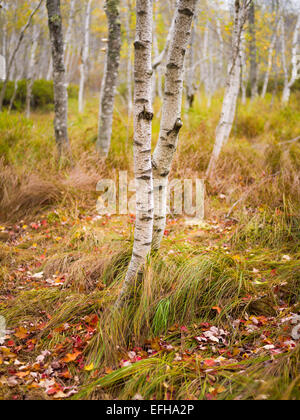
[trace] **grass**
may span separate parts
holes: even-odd
[[[96,217],[96,184],[100,178],[116,177],[116,170],[127,170],[132,177],[132,127],[119,103],[116,109],[111,152],[106,163],[100,160],[94,150],[97,128],[96,99],[89,100],[84,115],[78,115],[76,101],[70,100],[70,137],[76,167],[57,169],[51,114],[33,113],[30,122],[18,113],[0,114],[0,149],[2,153],[0,191],[0,231],[10,232],[10,241],[0,243],[0,311],[13,331],[22,326],[29,331],[29,340],[35,343],[29,352],[26,339],[16,340],[20,347],[18,358],[31,364],[45,349],[50,353],[48,365],[59,362],[69,373],[70,379],[59,378],[61,385],[74,386],[73,378],[78,377],[79,389],[74,398],[214,399],[299,399],[299,342],[295,341],[296,347],[288,347],[292,326],[282,320],[299,311],[300,283],[299,185],[300,147],[298,143],[281,143],[297,136],[300,118],[299,100],[296,92],[289,107],[282,108],[279,99],[272,103],[270,98],[240,105],[231,140],[221,156],[215,178],[207,185],[206,220],[201,226],[187,226],[183,218],[170,218],[160,254],[149,257],[141,283],[137,283],[128,304],[118,313],[113,306],[130,259],[133,237],[133,219],[129,216]],[[211,153],[221,100],[215,97],[211,110],[196,101],[195,107],[187,115],[172,173],[173,178],[203,177]],[[225,342],[201,344],[194,337],[204,337],[211,327],[227,331]],[[49,398],[46,393],[23,380],[18,385],[18,392],[30,398]],[[76,350],[80,350],[81,357],[69,364],[61,360]],[[0,348],[0,382],[15,359],[12,355],[8,365],[1,364]],[[154,144],[158,134],[158,117],[160,106],[158,101],[155,105]],[[3,385],[0,398],[8,398],[15,390]],[[274,344],[275,352],[264,348]],[[73,344],[79,338],[81,345]],[[34,272],[42,276],[34,278]]]

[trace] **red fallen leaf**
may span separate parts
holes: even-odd
[[[39,225],[35,223],[33,223],[30,225],[32,229],[38,230],[39,229]]]
[[[41,222],[42,226],[47,226],[47,220],[42,220]]]
[[[10,340],[5,344],[9,347],[14,347],[15,346],[15,342],[13,340]]]
[[[164,233],[165,236],[169,236],[170,232],[169,230],[165,230]]]
[[[188,332],[188,330],[186,326],[183,326],[180,328],[182,332]]]
[[[212,367],[216,365],[216,364],[215,360],[211,359],[206,359],[208,360],[204,360],[204,364],[207,366]]]

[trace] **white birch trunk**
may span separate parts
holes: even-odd
[[[30,59],[29,63],[27,81],[26,102],[26,116],[29,120],[30,116],[31,108],[32,90],[32,87],[36,70],[35,65],[36,67],[36,52],[38,45],[38,40],[40,32],[39,28],[35,25],[33,29],[32,43]]]
[[[108,42],[104,78],[102,83],[100,99],[99,122],[98,138],[96,147],[100,155],[104,157],[108,155],[110,148],[112,132],[113,111],[120,61],[121,39],[121,28],[119,12],[119,0],[106,0],[105,10],[107,16],[109,29],[108,34]]]
[[[285,82],[283,94],[282,99],[283,104],[288,104],[290,97],[291,89],[294,84],[299,76],[299,56],[298,56],[300,29],[300,12],[298,16],[294,33],[293,39],[292,54],[292,58],[291,62],[292,66],[292,72],[290,80],[288,80],[287,68],[285,65]],[[284,30],[282,32],[283,41],[282,39],[283,45],[283,51],[282,53],[285,58],[285,53]],[[282,18],[282,25],[284,29],[284,24],[284,23]]]
[[[269,82],[269,79],[272,68],[273,58],[274,49],[276,44],[277,33],[277,29],[276,27],[276,32],[273,34],[271,42],[268,53],[268,59],[267,70],[265,75],[263,87],[261,95],[262,98],[265,98],[266,95]]]
[[[241,39],[249,5],[249,2],[243,2],[240,0],[235,0],[235,5],[234,28],[232,50],[233,48],[232,61],[228,75],[221,116],[216,132],[216,138],[214,147],[206,175],[209,180],[211,178],[215,170],[216,164],[221,152],[223,145],[227,143],[231,132],[236,110],[237,101],[240,88],[241,62]]]
[[[55,116],[54,123],[55,137],[58,150],[59,158],[64,157],[71,158],[70,145],[68,135],[68,96],[65,76],[64,53],[64,47],[62,23],[60,4],[60,0],[47,0],[48,22],[50,37],[52,57],[53,69],[54,95],[54,100]]]
[[[173,159],[178,144],[179,132],[182,126],[181,113],[183,89],[184,64],[186,52],[190,38],[193,19],[196,11],[197,0],[178,0],[177,5],[174,27],[169,49],[165,79],[165,89],[163,101],[162,115],[159,138],[157,145],[154,152],[152,161],[155,191],[155,209],[152,249],[158,250],[164,234],[166,222],[168,177],[170,172]]]
[[[130,297],[130,293],[140,268],[145,264],[146,258],[151,248],[152,233],[153,227],[153,184],[151,156],[152,122],[153,116],[151,96],[152,90],[152,43],[153,7],[152,0],[137,0],[136,5],[136,13],[137,17],[136,30],[136,39],[134,44],[135,52],[135,63],[134,67],[135,83],[134,106],[134,154],[136,189],[136,221],[134,243],[132,257],[124,283],[117,302],[115,306],[119,307]]]
[[[242,76],[241,80],[242,98],[242,104],[245,105],[247,100],[247,87],[248,79],[247,70],[246,51],[246,47],[245,34],[243,30],[241,40],[241,62]]]
[[[70,8],[68,25],[65,37],[65,60],[66,74],[68,75],[69,68],[71,56],[71,50],[72,50],[71,46],[72,32],[74,23],[75,11],[75,6],[76,0],[71,0],[70,4]]]
[[[80,67],[80,81],[79,88],[78,107],[79,113],[82,113],[84,109],[84,90],[86,78],[88,58],[89,56],[89,52],[90,30],[90,26],[91,8],[92,0],[87,0],[86,4],[84,26],[84,40],[82,48],[81,60]]]

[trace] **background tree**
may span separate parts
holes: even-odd
[[[99,125],[97,145],[97,149],[102,156],[107,157],[110,147],[112,131],[113,111],[120,60],[121,42],[121,27],[119,11],[119,0],[106,0],[105,7],[108,23],[108,41],[104,76],[101,89],[100,102]]]
[[[64,44],[63,35],[62,20],[60,4],[60,0],[47,0],[48,22],[50,35],[53,69],[54,95],[55,116],[54,123],[55,137],[58,149],[59,157],[70,157],[70,145],[68,135],[68,96],[66,84],[66,80],[64,60]]]

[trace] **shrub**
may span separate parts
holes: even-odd
[[[32,99],[31,103],[32,109],[47,110],[52,109],[54,102],[53,81],[49,81],[42,79],[34,81],[32,89]],[[27,80],[20,80],[18,84],[16,96],[13,105],[13,109],[16,110],[21,111],[25,109],[26,104]],[[5,94],[4,102],[4,106],[8,108],[15,89],[15,82],[9,81],[7,86]],[[76,98],[78,95],[78,86],[74,85],[70,85],[68,88],[68,93],[70,98]],[[3,84],[0,82],[0,90]]]

